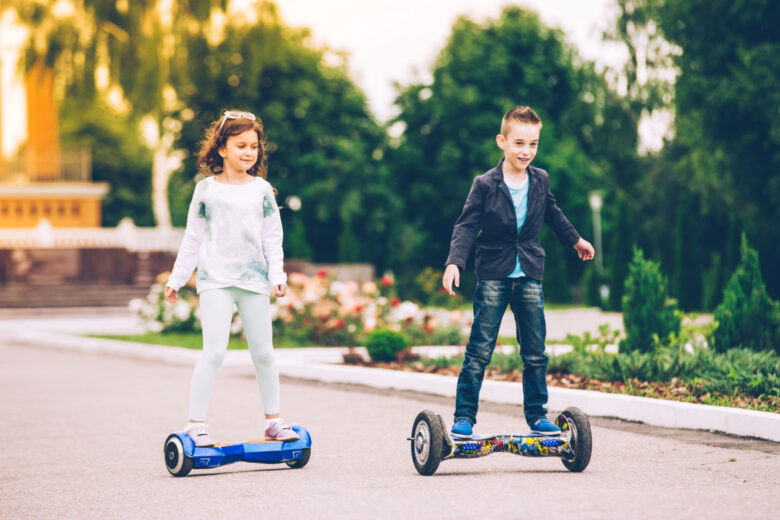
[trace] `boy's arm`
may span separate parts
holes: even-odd
[[[484,196],[479,182],[479,178],[475,178],[461,213],[454,226],[451,241],[449,254],[444,266],[456,265],[460,271],[465,270],[465,265],[471,250],[476,235],[480,227],[482,217],[484,202]]]
[[[568,220],[560,208],[558,208],[555,197],[551,192],[548,183],[546,199],[547,198],[544,217],[544,221],[553,231],[556,235],[559,241],[566,247],[574,247],[579,241],[581,237],[572,224]]]

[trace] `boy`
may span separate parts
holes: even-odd
[[[546,435],[558,435],[562,431],[545,417],[547,400],[545,340],[546,330],[543,305],[542,280],[545,253],[538,240],[542,222],[546,222],[564,246],[574,248],[582,261],[593,259],[594,251],[590,243],[582,239],[557,205],[549,187],[549,176],[545,171],[530,165],[537,152],[542,122],[530,107],[515,106],[505,114],[496,143],[505,155],[495,168],[475,178],[461,214],[454,227],[442,285],[449,294],[454,295],[452,284],[459,288],[459,276],[465,265],[475,238],[477,245],[475,260],[477,282],[474,298],[474,318],[462,368],[458,381],[452,436],[462,438],[470,438],[477,414],[479,394],[485,370],[492,356],[502,318],[509,303],[515,318],[517,338],[523,362],[523,401],[525,418],[532,431]]]

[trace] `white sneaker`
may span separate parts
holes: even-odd
[[[269,421],[266,427],[265,434],[266,440],[273,441],[286,441],[299,439],[298,434],[289,426],[280,420],[275,421]]]
[[[217,443],[207,434],[207,427],[205,423],[190,423],[185,430],[185,433],[191,437],[197,447],[204,447],[213,446]]]

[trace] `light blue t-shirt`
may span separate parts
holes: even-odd
[[[526,175],[524,182],[520,184],[514,184],[504,176],[504,181],[508,189],[512,199],[516,214],[517,228],[518,234],[526,219],[528,203],[528,176]],[[511,278],[517,278],[526,276],[522,268],[518,257],[517,256],[515,270],[507,276]]]

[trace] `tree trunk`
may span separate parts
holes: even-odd
[[[155,220],[158,227],[168,229],[172,227],[168,198],[168,183],[172,172],[179,168],[184,155],[181,150],[172,150],[175,137],[171,132],[165,132],[155,145],[152,169],[152,201]]]

